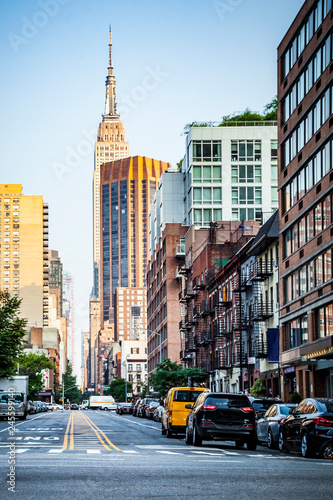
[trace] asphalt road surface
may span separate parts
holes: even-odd
[[[228,499],[283,500],[288,499],[333,500],[333,462],[319,459],[304,459],[295,454],[282,455],[276,450],[272,451],[260,446],[254,453],[246,449],[236,450],[234,443],[204,442],[202,447],[187,446],[182,435],[169,439],[161,435],[161,424],[128,415],[118,415],[114,412],[97,411],[74,411],[50,412],[29,416],[26,421],[18,421],[13,432],[6,421],[0,421],[0,499],[48,500],[105,499],[111,500],[172,499]]]

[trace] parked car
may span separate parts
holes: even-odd
[[[146,397],[148,398],[143,398],[140,403],[137,410],[137,416],[143,418],[146,416],[146,409],[149,404],[153,401],[159,401],[157,400],[158,399]]]
[[[140,397],[135,403],[133,407],[132,415],[134,416],[138,416],[137,414],[139,403],[140,405],[141,399]]]
[[[36,414],[38,411],[37,407],[31,400],[29,401],[28,402],[28,413],[31,414]]]
[[[255,412],[247,396],[240,394],[229,394],[225,393],[203,392],[197,399],[194,405],[186,405],[188,408],[192,406],[191,411],[187,418],[186,427],[186,444],[192,444],[195,446],[201,446],[203,440],[231,440],[235,442],[237,448],[242,448],[246,442],[248,450],[255,450],[257,446],[256,423],[256,419]]]
[[[48,410],[52,411],[53,409],[53,404],[51,403],[45,403],[47,410]]]
[[[262,443],[267,444],[270,449],[278,447],[279,433],[280,425],[281,421],[289,415],[293,408],[297,406],[296,404],[286,403],[288,404],[275,404],[269,407],[265,414],[258,420],[257,425],[257,434],[258,442]]]
[[[164,410],[164,406],[160,404],[156,407],[154,411],[153,420],[157,422],[161,422],[162,414]]]
[[[283,404],[283,401],[278,398],[254,398],[250,397],[249,399],[255,411],[256,415],[258,419],[262,417],[271,405],[276,404]]]
[[[190,403],[194,403],[199,395],[203,392],[209,390],[199,387],[174,387],[169,390],[165,400],[165,407],[161,419],[161,429],[162,435],[166,435],[170,439],[174,433],[185,433],[186,425],[186,420],[190,410],[186,405]]]
[[[154,411],[159,405],[159,401],[155,400],[157,401],[152,401],[147,407],[146,405],[145,412],[145,417],[149,419],[152,419],[154,415]]]
[[[279,448],[280,452],[285,453],[292,451],[299,451],[303,457],[310,457],[319,452],[321,447],[327,440],[327,434],[329,430],[333,429],[333,398],[306,398],[300,402],[298,406],[293,409],[292,413],[281,422],[279,436]]]
[[[133,408],[133,404],[129,402],[125,402],[123,403],[119,403],[117,408],[116,412],[121,415],[124,414],[132,414]]]
[[[79,410],[79,406],[76,404],[71,404],[71,405],[70,409],[73,410]]]

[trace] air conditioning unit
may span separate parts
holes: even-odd
[[[273,262],[274,267],[278,267],[278,261],[276,258]]]

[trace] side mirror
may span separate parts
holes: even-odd
[[[193,404],[186,404],[185,407],[187,409],[192,409],[193,408]]]

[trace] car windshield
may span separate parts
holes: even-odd
[[[9,392],[11,393],[1,393],[0,396],[0,402],[9,404],[8,403],[10,400],[10,402],[19,403],[23,402],[23,395],[20,393],[15,393]]]
[[[180,390],[175,390],[177,391],[174,391],[174,395],[173,400],[176,402],[186,402],[191,403],[195,402],[197,398],[203,391]]]
[[[249,401],[246,397],[238,396],[238,395],[234,397],[229,395],[227,396],[212,396],[207,398],[205,402],[206,405],[211,405],[216,406],[219,408],[241,408],[245,406],[249,406]]]
[[[253,402],[252,404],[253,408],[257,411],[259,411],[263,409],[266,410],[272,405],[272,401],[262,401],[258,402]]]

